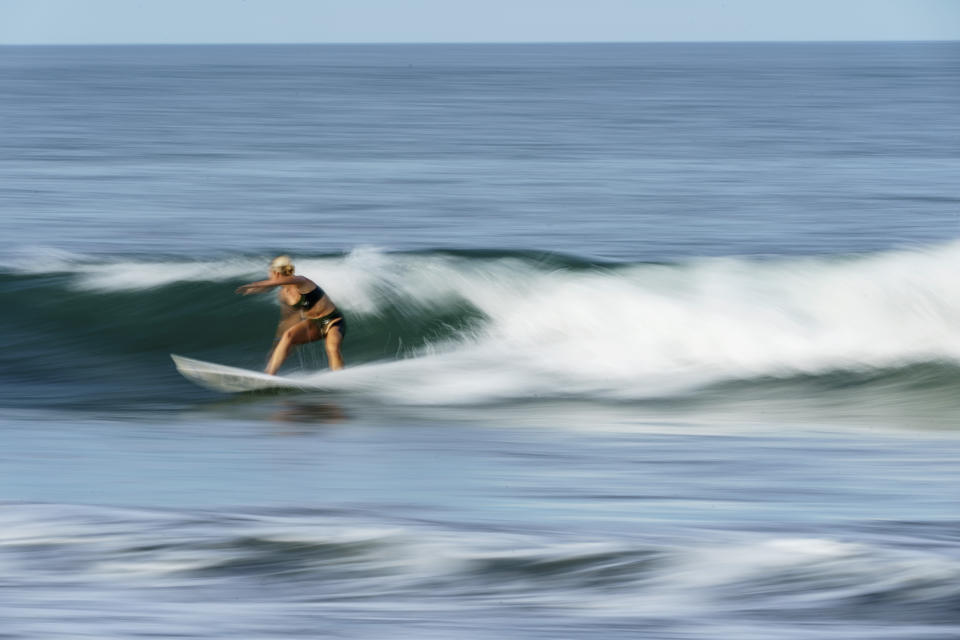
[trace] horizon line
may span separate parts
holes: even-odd
[[[64,42],[60,43],[46,42],[0,43],[0,47],[116,46],[328,46],[441,45],[582,45],[598,44],[617,45],[640,44],[861,44],[898,43],[902,44],[919,43],[960,43],[960,39],[885,39],[788,39],[766,40],[760,39],[726,40],[638,40],[634,41],[620,40],[533,40],[527,41],[517,40],[435,41],[377,41],[277,42],[273,41],[253,42],[247,41],[203,42],[199,41],[179,42]]]

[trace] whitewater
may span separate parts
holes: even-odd
[[[468,404],[539,398],[570,398],[625,401],[678,396],[724,382],[765,382],[842,374],[853,377],[908,369],[919,365],[940,366],[953,377],[960,355],[960,284],[950,276],[960,263],[960,244],[859,255],[770,258],[705,258],[669,263],[595,263],[569,256],[551,254],[443,252],[392,253],[367,247],[343,255],[298,258],[299,271],[320,282],[349,317],[354,338],[344,348],[353,357],[350,369],[337,376],[304,372],[303,366],[322,366],[316,355],[290,372],[302,386],[363,394],[383,402],[406,404]],[[5,290],[20,290],[23,280],[47,283],[82,306],[110,305],[115,296],[127,296],[135,306],[152,305],[159,320],[173,319],[185,336],[193,327],[223,323],[227,308],[237,318],[254,317],[243,336],[262,334],[259,345],[272,335],[271,321],[262,319],[276,303],[272,296],[242,299],[231,297],[235,284],[260,277],[265,257],[238,256],[195,261],[99,259],[77,255],[46,254],[39,268],[8,258]],[[216,356],[228,364],[255,368],[238,333],[236,343],[219,345]],[[150,333],[147,326],[120,323],[110,331]],[[69,333],[96,333],[98,327],[72,321]],[[148,347],[179,352],[182,346],[172,342]],[[176,292],[187,285],[196,288],[190,297]]]

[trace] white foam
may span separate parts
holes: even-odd
[[[659,395],[718,380],[897,366],[934,360],[960,362],[960,279],[951,277],[960,265],[960,244],[924,251],[901,251],[860,258],[763,261],[720,259],[669,267],[639,265],[614,271],[546,271],[516,260],[459,261],[455,258],[375,255],[352,259],[351,270],[367,270],[365,294],[353,297],[376,309],[376,286],[424,307],[460,295],[487,316],[488,321],[475,331],[462,334],[454,343],[429,345],[411,361],[364,368],[335,382],[330,375],[323,379],[324,386],[364,389],[374,388],[392,402],[438,403],[482,401],[490,397],[583,394],[625,398]]]
[[[694,611],[704,614],[714,611],[730,611],[735,602],[742,601],[752,608],[786,611],[819,606],[822,602],[840,602],[879,592],[889,592],[904,601],[956,597],[960,563],[935,551],[897,549],[816,537],[746,540],[678,548],[661,564],[659,573],[645,583],[646,590],[624,593],[622,597],[607,599],[593,603],[597,613],[629,610],[639,614],[660,615],[673,613],[687,615]]]

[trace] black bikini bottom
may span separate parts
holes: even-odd
[[[310,320],[318,325],[322,337],[326,337],[331,327],[336,326],[340,329],[341,336],[345,337],[347,330],[346,320],[338,309],[320,318],[311,318]]]

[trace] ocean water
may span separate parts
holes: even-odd
[[[362,638],[943,639],[960,637],[960,88],[958,43],[788,44],[0,47],[0,637],[13,639],[175,637],[204,638]],[[328,372],[318,344],[297,351],[283,371],[304,388],[297,393],[223,394],[196,387],[175,372],[170,353],[253,369],[262,369],[279,311],[271,296],[234,296],[236,286],[262,277],[270,257],[291,252],[300,272],[318,281],[348,317],[344,372]]]

